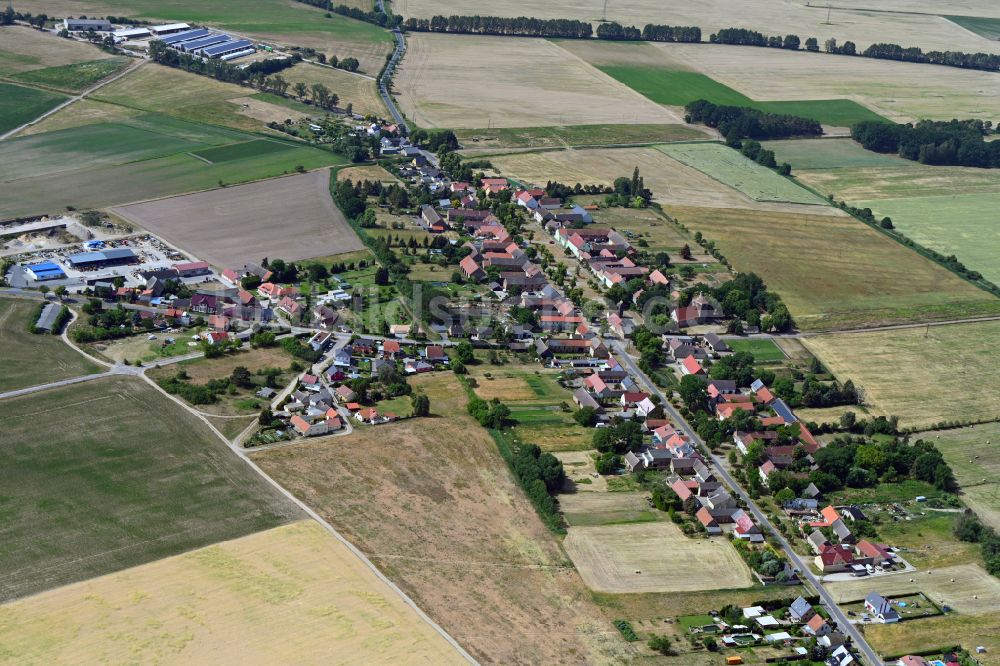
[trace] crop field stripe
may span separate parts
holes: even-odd
[[[211,163],[223,162],[269,154],[295,149],[295,146],[281,142],[271,141],[263,139],[256,139],[245,142],[238,143],[201,150],[191,153],[197,157],[205,159]]]
[[[65,95],[33,88],[8,83],[0,82],[0,133],[13,129],[36,118],[55,107],[66,99]]]

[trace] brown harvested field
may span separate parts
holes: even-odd
[[[674,592],[749,587],[752,582],[750,570],[725,538],[688,538],[671,522],[647,523],[570,528],[563,545],[588,586],[598,592],[623,593]],[[678,575],[677,562],[686,562],[682,575]]]
[[[357,663],[460,664],[466,661],[427,623],[338,540],[315,521],[301,521],[64,587],[0,607],[0,656],[8,663],[146,663],[169,664],[222,662],[248,664],[353,662]]]
[[[281,123],[288,119],[296,121],[309,117],[308,114],[275,104],[270,103],[250,96],[233,98],[227,101],[237,107],[236,112],[240,114],[264,123],[275,122]]]
[[[289,261],[360,250],[363,245],[331,198],[328,187],[329,171],[322,169],[314,172],[114,208],[113,212],[183,248],[218,267],[227,267],[260,260],[260,256],[279,257]]]
[[[610,123],[682,123],[679,116],[620,83],[545,39],[448,35],[417,33],[408,38],[407,52],[394,81],[398,102],[409,119],[421,126],[458,128],[517,127]]]
[[[621,661],[632,652],[592,600],[590,594],[513,479],[493,440],[465,412],[466,393],[451,373],[434,373],[413,378],[410,384],[429,395],[433,417],[357,430],[350,436],[250,455],[265,471],[336,526],[478,660],[495,663],[569,663]]]
[[[816,336],[805,339],[807,347],[842,381],[851,378],[863,395],[865,402],[874,406],[878,412],[899,416],[902,426],[926,428],[943,421],[969,422],[1000,419],[1000,376],[997,372],[994,341],[1000,333],[1000,321],[936,326],[900,330]]]
[[[637,51],[640,64],[697,71],[754,99],[772,101],[844,98],[853,100],[893,120],[903,122],[926,118],[950,119],[955,117],[993,119],[993,111],[1000,102],[1000,81],[990,72],[868,58],[861,60],[835,55],[706,44],[657,44],[646,44]],[[560,44],[595,65],[615,61],[615,53],[606,54],[601,43],[567,41]],[[661,55],[658,61],[649,51],[655,48]]]
[[[898,596],[920,591],[939,604],[947,604],[960,613],[971,614],[995,613],[1000,611],[1000,579],[989,575],[980,565],[968,563],[932,569],[931,574],[926,571],[880,577],[877,586],[880,594]],[[841,603],[862,599],[872,590],[872,580],[860,581],[824,583],[836,602]],[[910,584],[909,579],[914,577],[914,582]]]
[[[85,42],[62,39],[51,33],[43,32],[21,25],[0,27],[0,75],[8,75],[33,70],[111,58],[113,56]]]
[[[893,323],[941,320],[1000,312],[1000,300],[865,225],[831,207],[832,216],[669,205],[664,209],[693,232],[699,231],[714,242],[736,270],[757,272],[785,301],[801,330],[849,328]]]
[[[890,42],[908,46],[919,46],[926,50],[959,50],[971,52],[1000,52],[1000,44],[977,35],[934,14],[942,12],[940,3],[923,2],[921,13],[887,14],[871,11],[845,10],[836,3],[827,23],[827,3],[806,3],[793,0],[706,0],[664,3],[660,0],[632,0],[628,3],[608,4],[607,20],[641,27],[647,23],[692,26],[700,26],[706,42],[710,33],[721,28],[734,27],[758,30],[770,35],[798,34],[803,40],[808,36],[816,36],[821,46],[827,38],[855,41],[860,51],[875,42]],[[531,0],[511,0],[491,7],[489,14],[509,17],[528,16],[545,19],[562,18],[596,21],[602,18],[603,0],[558,0],[554,2],[538,3]],[[407,17],[429,18],[434,15],[472,15],[484,13],[482,4],[476,0],[396,0],[393,7],[395,12]],[[950,13],[971,16],[996,16],[996,9],[986,0],[976,0],[975,4],[963,2],[964,7],[949,9]],[[872,0],[851,0],[854,5],[862,4],[869,9],[881,9],[883,3]],[[742,47],[733,60],[738,60],[747,49]]]
[[[653,147],[612,149],[572,149],[532,153],[525,153],[491,157],[490,160],[498,172],[529,183],[544,185],[548,180],[557,180],[561,182],[612,185],[615,178],[632,173],[634,168],[638,166],[647,186],[653,193],[655,199],[665,205],[705,206],[820,215],[842,215],[833,207],[755,201],[742,193],[674,159]]]
[[[342,70],[304,62],[300,62],[292,67],[282,71],[282,75],[293,85],[298,82],[302,82],[309,86],[315,83],[325,84],[341,98],[339,104],[342,108],[349,103],[353,104],[353,112],[364,115],[371,114],[380,116],[386,113],[385,107],[378,93],[376,82],[371,78]],[[376,68],[371,74],[378,73]]]
[[[957,645],[972,652],[979,646],[987,648],[984,654],[975,654],[976,661],[984,666],[994,666],[1000,663],[1000,618],[994,612],[983,615],[949,615],[887,625],[870,625],[863,629],[867,640],[880,654],[900,654],[930,651],[940,653],[941,648]]]

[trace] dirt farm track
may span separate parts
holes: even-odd
[[[329,191],[329,171],[324,169],[314,172],[113,208],[114,213],[219,267],[241,266],[248,261],[259,261],[263,257],[297,260],[360,250],[363,245],[331,198]]]

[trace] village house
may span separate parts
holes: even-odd
[[[789,616],[792,621],[799,623],[807,621],[816,614],[814,608],[801,595],[789,606]]]
[[[899,622],[900,618],[899,614],[892,606],[889,600],[875,592],[871,592],[866,597],[864,603],[865,609],[874,621],[886,624]]]

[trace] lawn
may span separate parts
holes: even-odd
[[[36,118],[55,107],[67,98],[63,95],[37,89],[0,82],[0,133],[13,129]]]
[[[915,433],[912,438],[930,440],[940,450],[952,468],[962,489],[963,499],[979,516],[984,521],[1000,531],[1000,447],[992,441],[1000,442],[1000,423],[989,423],[963,428]]]
[[[783,351],[770,339],[727,339],[726,342],[734,352],[748,352],[752,354],[757,363],[781,362],[786,360],[787,358]]]
[[[4,459],[0,514],[4,517],[0,547],[0,599],[7,600],[144,563],[170,555],[275,526],[301,516],[299,511],[237,458],[205,426],[140,379],[113,378],[0,401],[0,419],[5,424],[1,447]]]
[[[737,270],[756,272],[783,298],[801,330],[836,329],[879,324],[928,321],[1000,313],[999,300],[858,221],[844,215],[822,216],[736,209],[666,205],[665,210],[694,232],[699,231],[714,242]],[[859,355],[870,354],[871,347],[858,346]]]
[[[880,483],[873,487],[867,488],[852,488],[837,492],[831,496],[830,501],[836,503],[857,503],[861,504],[870,503],[884,503],[895,502],[904,503],[911,502],[918,496],[924,496],[930,498],[939,497],[942,493],[930,484],[919,480],[908,479],[897,483]]]
[[[362,663],[455,664],[465,663],[443,638],[344,545],[315,521],[301,521],[164,559],[104,577],[63,587],[0,608],[5,630],[0,638],[0,654],[10,663],[59,663],[70,653],[76,663],[204,663],[217,661],[222,651],[230,662],[304,663],[318,654],[348,654]]]
[[[100,372],[104,370],[64,343],[60,337],[47,334],[32,334],[27,330],[38,305],[35,301],[0,299],[0,362],[0,393],[55,381]]]
[[[69,92],[80,92],[124,69],[132,60],[126,57],[116,57],[32,70],[16,74],[12,78],[25,83],[54,88]]]
[[[659,149],[671,157],[700,171],[720,182],[744,193],[753,200],[816,205],[828,205],[825,201],[813,193],[803,188],[790,179],[779,175],[774,171],[754,162],[732,148],[716,143],[687,143],[660,146]]]
[[[825,125],[846,126],[865,120],[882,120],[881,116],[851,100],[845,99],[806,100],[800,101],[756,101],[702,73],[644,65],[604,65],[597,68],[615,79],[634,89],[657,103],[673,106],[683,106],[700,99],[705,99],[716,104],[747,107],[770,113],[794,115],[813,119]]]
[[[695,127],[673,124],[600,124],[596,125],[464,129],[455,131],[464,149],[476,151],[494,148],[532,148],[578,146],[602,146],[622,144],[652,144],[666,142],[703,139],[707,136]]]
[[[905,198],[859,201],[852,202],[855,206],[871,208],[877,217],[889,216],[898,230],[916,242],[946,255],[955,255],[968,267],[982,273],[985,278],[995,283],[1000,283],[1000,264],[996,260],[1000,247],[1000,228],[994,222],[996,212],[1000,206],[1000,191],[991,193],[930,196],[916,196]]]
[[[946,325],[904,330],[806,337],[806,346],[842,381],[852,379],[867,403],[873,405],[880,413],[897,415],[904,427],[928,428],[942,421],[961,422],[1000,419],[1000,375],[996,372],[994,340],[1000,332],[1000,322]]]
[[[412,386],[428,395],[433,416],[363,429],[336,440],[336,445],[320,442],[250,454],[254,461],[338,528],[482,663],[555,663],[572,652],[574,661],[621,662],[629,652],[599,608],[591,601],[586,588],[513,479],[492,438],[465,412],[466,393],[452,373],[428,373],[409,379]],[[546,631],[538,632],[537,619],[545,617]]]

